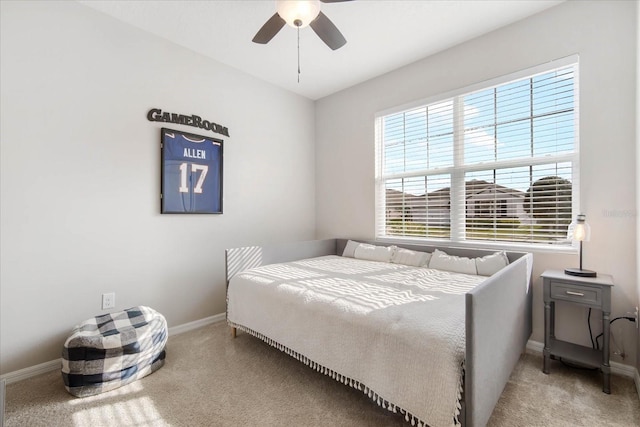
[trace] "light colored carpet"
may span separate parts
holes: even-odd
[[[59,371],[48,373],[7,386],[5,426],[63,426],[67,427],[136,426],[381,426],[408,426],[400,416],[382,409],[360,392],[335,381],[321,374],[253,337],[241,333],[233,340],[224,321],[168,338],[166,366],[144,379],[104,394],[85,398],[75,398],[65,391]],[[612,376],[612,395],[602,393],[601,377],[599,373],[568,368],[552,360],[550,376],[541,373],[542,361],[540,354],[525,354],[521,359],[511,377],[489,423],[490,427],[543,426],[640,426],[640,400],[630,379]]]

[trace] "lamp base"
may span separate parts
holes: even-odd
[[[565,274],[570,275],[584,277],[597,277],[597,273],[594,271],[581,269],[579,268],[568,268],[564,270]]]

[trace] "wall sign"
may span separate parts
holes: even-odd
[[[196,127],[207,130],[210,130],[216,133],[229,137],[229,132],[228,128],[207,120],[203,120],[200,116],[194,115],[186,115],[168,112],[164,112],[160,109],[154,109],[149,110],[146,118],[150,121],[172,123]]]
[[[206,137],[169,129],[161,128],[161,156],[162,160],[161,185],[161,213],[211,213],[222,214],[223,141],[212,137]]]

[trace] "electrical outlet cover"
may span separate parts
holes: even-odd
[[[115,293],[104,293],[106,294],[102,294],[102,310],[114,308],[115,306]]]

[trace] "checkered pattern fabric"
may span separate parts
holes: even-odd
[[[148,307],[138,306],[119,312],[102,315],[85,321],[73,328],[72,335],[65,341],[62,357],[62,375],[66,389],[74,396],[82,397],[93,395],[112,390],[148,375],[163,366],[165,358],[165,346],[168,338],[166,320],[160,313]]]

